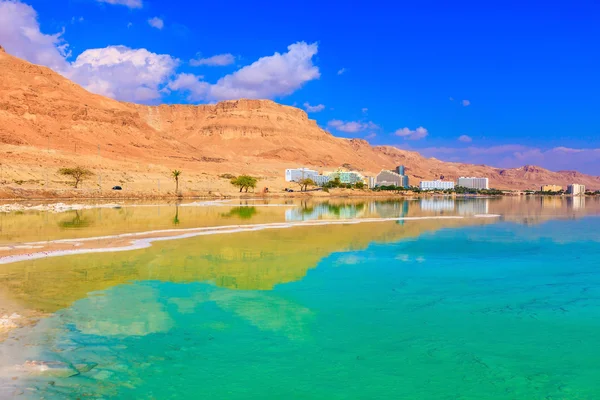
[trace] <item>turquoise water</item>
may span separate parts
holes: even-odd
[[[272,290],[234,290],[211,281],[135,279],[89,294],[43,319],[18,340],[6,340],[2,350],[22,348],[71,365],[88,365],[91,370],[67,378],[29,377],[23,381],[23,396],[32,398],[213,399],[541,399],[599,399],[600,389],[600,218],[587,217],[575,220],[555,220],[531,226],[505,222],[484,225],[448,228],[424,233],[416,237],[370,243],[367,247],[330,253],[308,269],[299,279],[273,285]],[[281,258],[284,270],[289,259],[279,255],[277,244],[272,244],[270,257]],[[137,260],[131,255],[119,264],[124,268]],[[181,240],[193,247],[198,239]]]

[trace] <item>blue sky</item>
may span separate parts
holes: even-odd
[[[136,0],[37,0],[17,1],[0,0],[0,42],[10,53],[51,67],[93,91],[123,100],[150,103],[206,103],[239,96],[267,98],[309,110],[309,116],[337,136],[367,138],[372,144],[390,144],[441,159],[507,167],[535,164],[555,170],[574,169],[600,176],[600,2],[590,1],[532,2],[432,1],[381,2],[304,1],[300,3],[231,1],[219,2]]]

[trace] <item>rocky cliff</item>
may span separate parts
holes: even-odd
[[[14,176],[30,175],[33,181],[42,173],[69,162],[89,165],[93,169],[119,170],[124,162],[147,166],[182,169],[197,174],[198,179],[209,179],[224,172],[235,174],[244,172],[257,174],[265,178],[282,178],[284,168],[306,166],[324,169],[332,169],[345,165],[368,174],[375,174],[382,169],[404,164],[413,181],[443,177],[453,180],[459,176],[487,176],[495,188],[536,188],[545,183],[567,185],[575,180],[592,188],[600,188],[600,178],[568,171],[554,172],[531,166],[514,169],[503,169],[427,159],[416,153],[387,146],[373,147],[363,140],[338,138],[323,130],[301,110],[266,100],[247,100],[227,101],[212,105],[171,105],[149,106],[120,102],[91,93],[47,68],[29,63],[0,51],[0,155]]]

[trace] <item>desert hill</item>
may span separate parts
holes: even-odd
[[[0,155],[2,167],[1,182],[6,185],[60,187],[62,178],[55,174],[59,167],[84,165],[95,171],[98,181],[94,185],[126,184],[139,190],[156,190],[162,178],[164,191],[170,189],[169,170],[175,168],[185,171],[185,188],[196,190],[221,190],[227,187],[227,175],[246,173],[258,175],[269,185],[282,188],[284,168],[307,166],[327,171],[344,166],[372,176],[382,169],[404,164],[413,184],[422,179],[438,178],[455,179],[460,176],[486,176],[493,187],[518,189],[537,188],[542,184],[551,183],[565,186],[576,181],[594,189],[600,189],[600,178],[569,171],[555,172],[531,166],[514,169],[501,169],[488,166],[446,162],[425,158],[417,153],[388,146],[372,146],[363,140],[338,138],[323,130],[300,109],[278,104],[269,100],[247,100],[227,101],[212,105],[168,105],[150,106],[121,102],[93,94],[48,68],[32,64],[0,51]]]

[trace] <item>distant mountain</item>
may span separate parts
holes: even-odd
[[[284,168],[307,166],[328,170],[344,166],[358,170],[369,176],[403,163],[414,185],[420,180],[444,177],[448,180],[463,176],[481,176],[489,178],[491,187],[525,189],[537,188],[542,184],[566,185],[575,182],[600,190],[600,178],[569,171],[554,172],[535,166],[507,169],[479,165],[445,162],[389,146],[371,146],[365,140],[337,138],[322,129],[300,109],[282,105],[269,100],[247,100],[227,101],[212,105],[169,105],[149,106],[121,102],[91,93],[48,68],[32,64],[0,51],[0,151],[5,165],[9,165],[15,173],[39,178],[43,171],[53,171],[73,157],[75,163],[89,163],[89,168],[117,171],[121,162],[181,169],[198,174],[203,179],[212,179],[222,173],[252,173],[267,178],[282,178]]]

